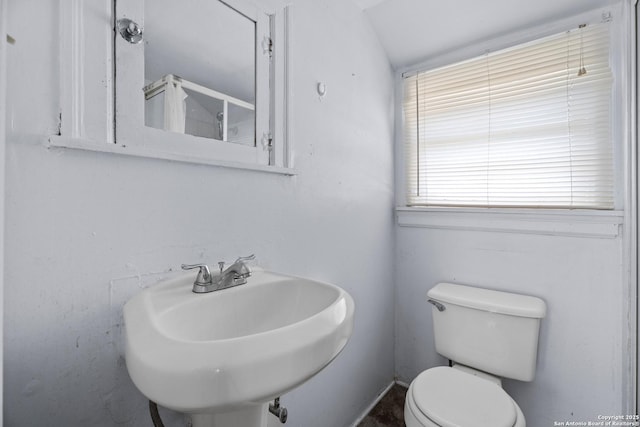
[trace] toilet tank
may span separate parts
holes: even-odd
[[[458,363],[502,377],[526,381],[532,381],[535,375],[540,322],[546,313],[546,304],[541,298],[448,283],[439,283],[428,292],[429,301],[435,304],[432,310],[436,351],[443,356]],[[441,312],[436,303],[440,303]]]

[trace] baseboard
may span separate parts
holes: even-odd
[[[400,380],[396,379],[395,381],[395,385],[396,384],[408,389],[410,384]]]
[[[367,406],[360,416],[349,426],[352,427],[356,427],[371,411],[375,406],[387,393],[396,383],[403,385],[402,383],[394,380],[383,389],[369,406]]]

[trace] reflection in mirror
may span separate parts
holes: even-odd
[[[256,27],[253,21],[218,0],[202,0],[186,2],[176,2],[172,0],[145,1],[145,126],[212,139],[251,146],[255,146],[255,54]]]

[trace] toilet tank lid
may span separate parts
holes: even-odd
[[[508,315],[533,318],[543,318],[546,314],[546,303],[541,299],[536,297],[486,289],[463,285],[447,283],[440,283],[428,291],[428,297],[439,302],[452,304],[465,307]]]

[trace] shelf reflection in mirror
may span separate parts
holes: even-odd
[[[255,22],[218,0],[200,0],[189,2],[176,2],[172,0],[145,1],[145,89],[145,125],[172,132],[184,133],[204,138],[252,146],[256,143],[255,119],[256,27]]]

